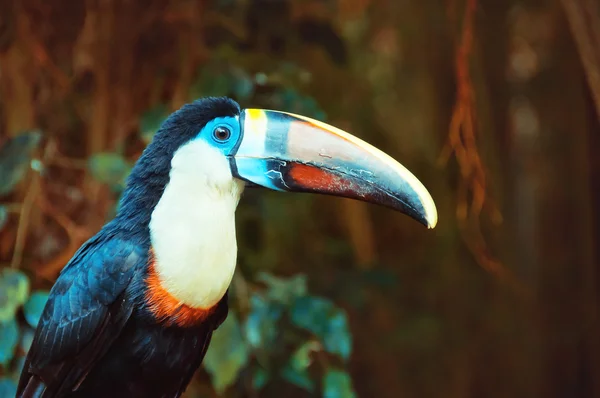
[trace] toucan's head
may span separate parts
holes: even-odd
[[[346,197],[386,206],[409,215],[429,228],[433,228],[437,222],[437,211],[431,196],[421,182],[403,166],[385,153],[352,135],[325,123],[302,116],[270,110],[252,109],[241,110],[233,100],[226,98],[205,98],[186,105],[169,117],[151,144],[156,152],[159,148],[167,152],[172,170],[195,175],[217,191],[227,191],[237,184],[265,187],[273,190],[291,192],[311,192]],[[153,160],[149,158],[144,161],[150,168]]]

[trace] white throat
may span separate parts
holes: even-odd
[[[232,177],[229,164],[224,155],[203,141],[195,140],[181,147],[175,154],[171,163],[170,180],[152,214],[150,225],[151,242],[156,260],[155,269],[162,285],[167,292],[184,304],[197,308],[210,308],[223,297],[231,282],[235,269],[237,257],[237,248],[235,224],[235,211],[245,183]]]

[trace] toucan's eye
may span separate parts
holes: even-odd
[[[222,126],[220,126],[215,128],[213,132],[213,136],[215,140],[223,142],[228,140],[231,136],[231,132],[229,128]]]

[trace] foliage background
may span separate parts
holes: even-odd
[[[124,178],[165,115],[197,96],[230,95],[244,106],[283,109],[322,119],[362,137],[397,158],[417,175],[434,195],[440,215],[437,229],[428,232],[407,217],[380,208],[338,198],[247,191],[238,211],[239,265],[230,294],[231,315],[217,334],[204,365],[185,395],[189,397],[325,396],[330,397],[600,397],[600,348],[598,248],[600,181],[599,139],[600,69],[600,13],[594,0],[425,0],[419,1],[375,0],[124,0],[1,0],[0,5],[0,372],[0,396],[10,396],[48,289],[72,253],[112,215]]]

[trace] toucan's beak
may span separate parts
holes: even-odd
[[[233,173],[236,177],[270,189],[285,191],[312,192],[351,198],[382,205],[398,210],[412,217],[429,228],[436,227],[437,213],[433,199],[420,181],[402,165],[380,150],[342,130],[310,118],[277,111],[253,109],[246,109],[241,113],[242,137],[231,158]]]

